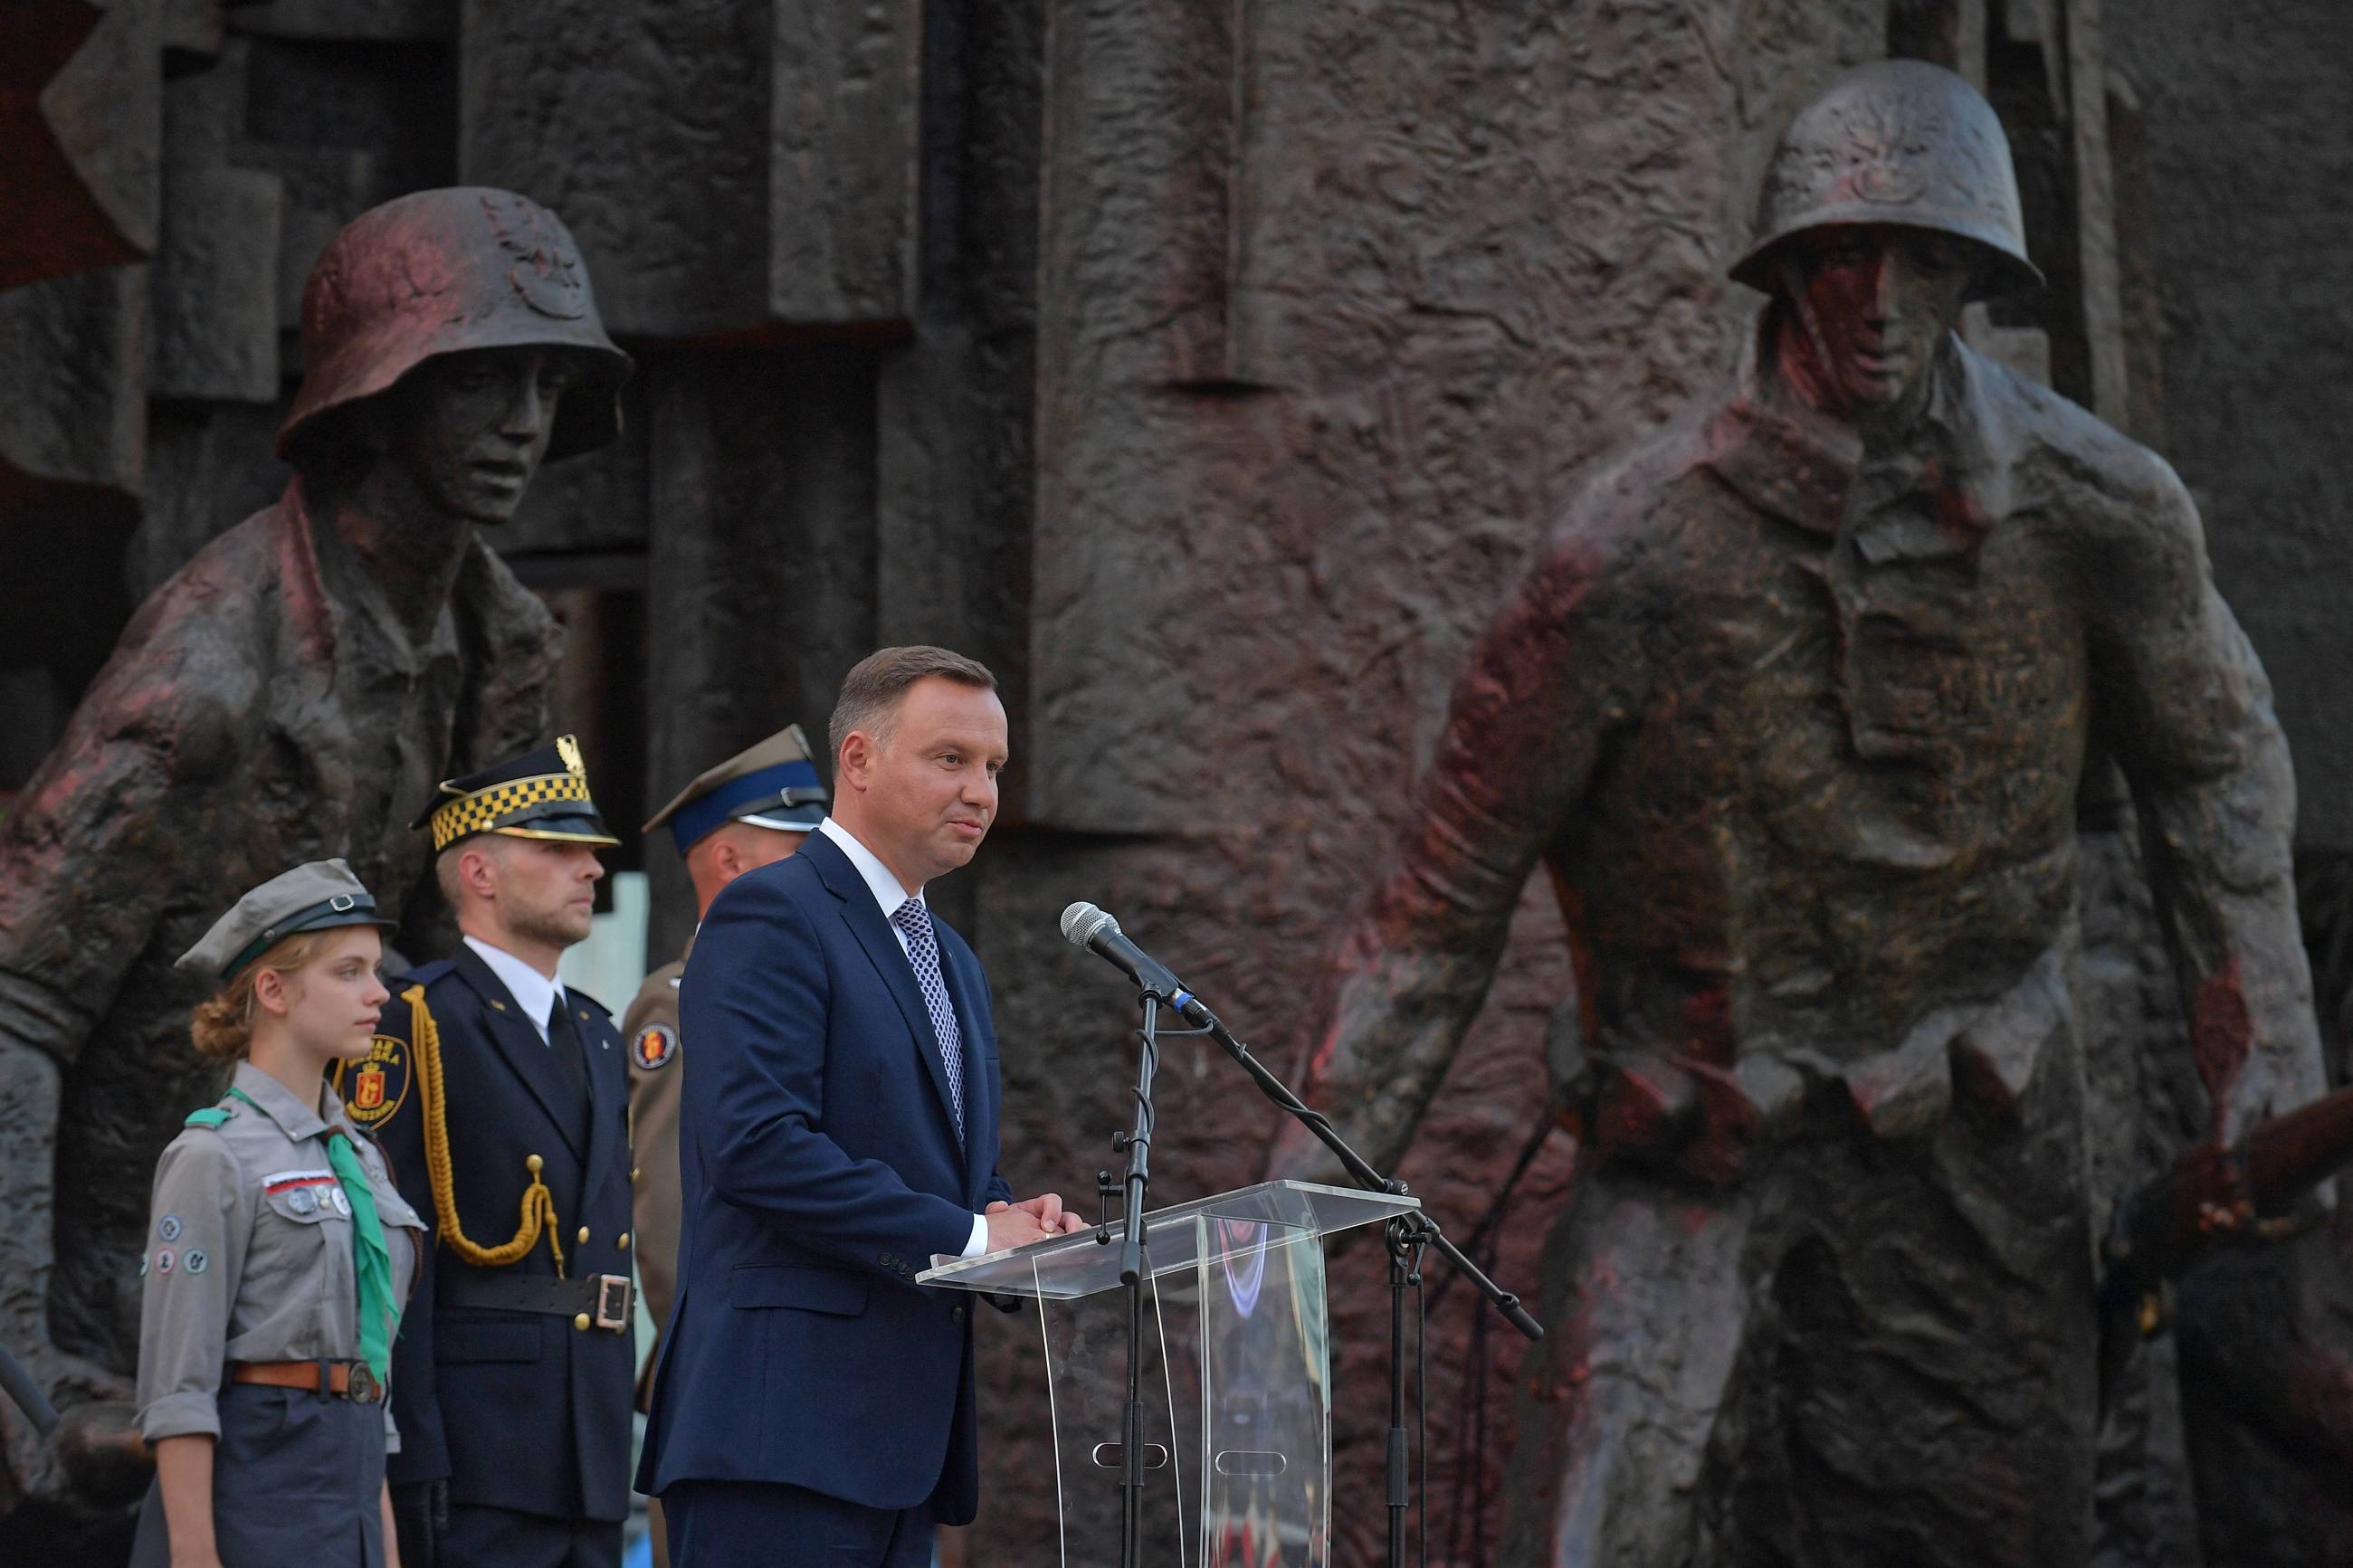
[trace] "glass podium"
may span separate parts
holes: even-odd
[[[1415,1198],[1279,1180],[1147,1214],[1143,1372],[1146,1439],[1139,1562],[1160,1568],[1327,1568],[1330,1551],[1330,1351],[1322,1236],[1419,1207]],[[935,1267],[918,1277],[923,1284],[1038,1299],[1055,1442],[1061,1563],[1067,1568],[1116,1568],[1119,1563],[1128,1314],[1118,1267],[1124,1223],[1113,1223],[1108,1245],[1093,1230]]]

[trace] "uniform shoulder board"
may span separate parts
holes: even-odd
[[[450,960],[443,959],[427,962],[387,981],[387,985],[397,997],[400,991],[411,984],[429,985],[454,972],[454,964]]]
[[[216,1130],[235,1115],[234,1108],[216,1106],[196,1110],[189,1114],[184,1121],[184,1126],[204,1128]]]
[[[404,1007],[396,1021],[387,1016],[381,1031],[373,1036],[367,1056],[354,1060],[338,1061],[329,1071],[328,1083],[343,1103],[346,1118],[356,1129],[371,1133],[396,1115],[407,1100],[414,1078],[411,1042],[406,1037],[412,1022]]]

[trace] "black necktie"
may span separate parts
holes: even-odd
[[[570,1092],[575,1105],[585,1109],[589,1099],[582,1043],[565,994],[559,991],[554,999],[548,1019],[548,1047],[559,1076]]]

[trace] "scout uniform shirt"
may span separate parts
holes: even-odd
[[[315,1109],[248,1061],[237,1064],[233,1093],[220,1100],[217,1126],[203,1112],[169,1144],[158,1163],[142,1271],[144,1281],[137,1387],[139,1431],[149,1445],[184,1434],[222,1435],[217,1402],[230,1363],[357,1359],[360,1353],[353,1219],[328,1152],[329,1131],[353,1132],[339,1099],[322,1086]],[[426,1227],[394,1184],[381,1152],[365,1137],[352,1136],[385,1233],[395,1303],[405,1302],[422,1253]],[[388,1451],[398,1448],[388,1401],[383,1414]]]

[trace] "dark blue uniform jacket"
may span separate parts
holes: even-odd
[[[392,1359],[392,1407],[403,1441],[387,1471],[394,1485],[448,1478],[452,1500],[572,1520],[621,1521],[628,1513],[635,1333],[577,1328],[565,1316],[450,1304],[450,1279],[476,1273],[553,1277],[556,1270],[545,1235],[518,1263],[481,1271],[460,1260],[440,1236],[424,1155],[425,1093],[410,1060],[395,1066],[399,1103],[374,1127],[404,1195],[437,1233],[401,1326]],[[581,993],[565,990],[586,1057],[588,1104],[568,1089],[544,1043],[495,974],[470,947],[395,980],[379,1029],[394,1042],[413,1042],[413,1023],[402,993],[420,983],[439,1035],[452,1179],[459,1226],[471,1242],[494,1248],[516,1235],[531,1154],[541,1155],[569,1278],[630,1274],[631,1164],[628,1133],[626,1056],[609,1013]]]
[[[1010,1196],[998,1174],[999,1068],[986,981],[973,951],[944,923],[935,928],[962,1039],[966,1136],[959,1146],[944,1063],[909,961],[855,867],[832,841],[812,833],[795,857],[743,876],[721,891],[698,933],[681,988],[684,1059],[681,1147],[683,1206],[677,1300],[665,1335],[638,1483],[649,1493],[691,1479],[786,1483],[877,1509],[907,1509],[934,1498],[944,1523],[971,1520],[977,1498],[970,1294],[914,1285],[934,1254],[960,1255],[984,1204]]]

